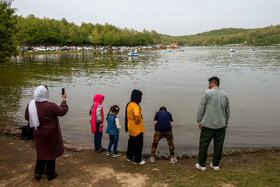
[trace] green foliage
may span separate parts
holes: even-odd
[[[238,44],[253,45],[275,45],[280,43],[280,24],[275,26],[271,26],[263,28],[256,29],[228,28],[206,32],[194,35],[184,36],[180,36],[174,37],[166,35],[161,35],[162,43],[165,44],[170,44],[172,40],[177,40],[180,45],[196,46],[200,46],[205,45],[205,46],[218,45]]]
[[[264,28],[256,29],[226,28],[202,33],[194,35],[178,36],[172,36],[160,34],[153,30],[149,32],[145,30],[141,32],[126,28],[122,29],[107,23],[104,25],[99,24],[83,23],[79,26],[73,23],[69,23],[66,19],[58,20],[43,18],[44,19],[37,18],[33,15],[29,15],[27,18],[18,17],[18,24],[19,30],[18,39],[22,45],[48,45],[52,44],[57,45],[100,45],[121,46],[126,45],[130,46],[160,44],[170,45],[172,40],[177,40],[179,45],[198,46],[224,45],[231,44],[260,45],[267,45],[278,44],[280,40],[280,25],[272,26]]]
[[[145,30],[143,32],[139,32],[134,30],[125,29],[121,29],[115,26],[111,25],[107,23],[105,25],[97,24],[92,24],[82,23],[80,27],[73,23],[70,23],[65,19],[60,20],[60,21],[52,19],[44,18],[43,19],[37,18],[33,15],[29,15],[28,17],[18,17],[19,29],[18,39],[22,45],[51,45],[49,44],[62,45],[66,44],[73,45],[82,45],[86,44],[99,45],[107,45],[116,46],[127,45],[131,46],[142,45],[154,44],[156,42],[160,42],[159,35],[154,34],[157,32],[151,33]]]
[[[0,50],[0,62],[4,61],[12,56],[17,54],[17,40],[16,36],[17,30],[17,22],[16,15],[14,15],[15,11],[15,9],[11,8],[11,5],[12,1],[10,0],[0,0]]]
[[[161,44],[162,40],[162,39],[160,35],[161,34],[159,34],[154,30],[152,30],[150,34],[152,38],[154,43],[159,44]]]

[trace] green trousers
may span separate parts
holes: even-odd
[[[212,160],[213,166],[219,166],[219,163],[222,157],[223,145],[225,137],[225,128],[216,129],[212,129],[204,127],[203,126],[201,132],[200,136],[199,153],[198,161],[200,166],[205,167],[206,165],[207,156],[208,150],[209,145],[212,139],[214,140],[214,147],[213,162]]]

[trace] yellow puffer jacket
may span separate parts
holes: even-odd
[[[144,127],[144,126],[141,114],[141,110],[138,104],[134,103],[135,102],[130,102],[128,106],[127,105],[127,109],[128,129],[129,135],[133,136],[134,137],[141,133],[141,132],[143,133],[145,132]],[[138,121],[140,122],[136,124],[136,121]]]

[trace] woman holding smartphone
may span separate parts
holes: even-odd
[[[48,176],[48,180],[52,180],[53,178],[57,177],[57,173],[55,171],[55,159],[63,154],[64,150],[62,136],[60,128],[58,116],[64,116],[68,111],[68,107],[66,103],[66,91],[62,96],[62,101],[59,107],[56,103],[48,102],[49,94],[49,89],[45,86],[41,85],[35,89],[34,94],[34,99],[29,104],[26,109],[25,114],[25,119],[29,121],[30,127],[33,127],[33,131],[36,148],[37,158],[36,166],[34,171],[36,180],[40,180],[42,174],[46,174]]]

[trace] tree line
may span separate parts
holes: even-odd
[[[128,46],[151,45],[156,44],[169,45],[172,40],[177,40],[180,46],[209,46],[234,44],[255,45],[271,45],[280,43],[280,25],[266,27],[264,28],[253,29],[233,28],[227,28],[201,33],[195,35],[173,36],[160,34],[153,30],[151,31],[144,30],[141,32],[131,29],[126,28],[122,29],[107,23],[104,25],[99,24],[83,23],[79,26],[73,23],[68,22],[66,19],[58,20],[46,18],[41,19],[36,17],[32,14],[27,17],[17,17],[18,29],[18,33],[17,38],[21,45],[99,45],[122,46],[126,45]]]
[[[99,24],[83,23],[79,26],[73,23],[68,22],[66,19],[58,20],[46,18],[39,19],[33,15],[30,15],[26,17],[17,16],[17,23],[18,33],[17,38],[21,45],[81,45],[99,45],[122,46],[126,45],[128,46],[151,45],[156,44],[169,45],[172,40],[177,40],[179,45],[184,46],[203,46],[236,44],[253,45],[271,45],[280,43],[280,25],[271,26],[263,28],[254,29],[232,28],[227,28],[201,33],[195,35],[173,36],[160,34],[153,30],[149,32],[145,29],[141,32],[131,29],[126,28],[122,29],[107,23],[104,25]]]
[[[172,40],[177,40],[180,46],[209,46],[233,44],[256,45],[271,45],[280,43],[280,25],[266,27],[264,28],[253,29],[233,28],[227,28],[201,33],[195,35],[175,36],[165,35],[157,33],[155,30],[150,31],[144,30],[141,32],[131,29],[126,28],[122,29],[107,23],[104,25],[99,24],[83,23],[79,26],[73,23],[68,22],[66,19],[58,20],[46,18],[39,19],[33,15],[25,17],[18,16],[17,20],[18,26],[18,33],[17,38],[21,45],[99,45],[122,46],[126,45],[128,46],[151,45],[156,44],[169,45]]]
[[[131,29],[126,28],[122,29],[115,26],[107,23],[104,25],[99,24],[83,23],[79,26],[73,23],[68,22],[66,19],[58,20],[46,18],[39,19],[33,15],[28,15],[30,16],[24,17],[18,16],[18,39],[22,45],[101,45],[122,46],[126,45],[128,46],[151,45],[156,43],[160,43],[159,38],[160,40],[159,34],[155,31],[148,32],[146,29],[141,32]]]

